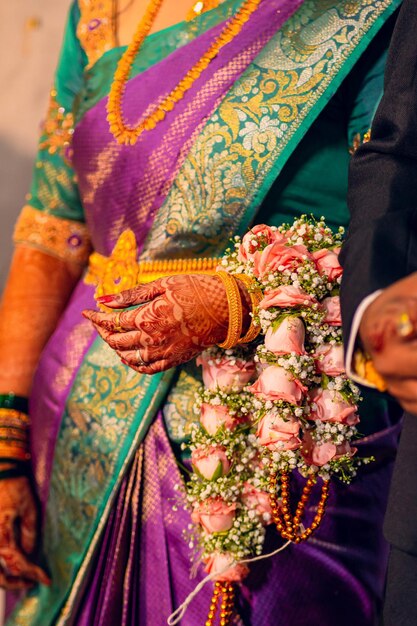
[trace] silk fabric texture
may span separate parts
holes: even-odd
[[[377,1],[348,14],[342,2],[326,8],[321,1],[300,3],[273,0],[263,3],[243,32],[224,50],[178,106],[152,133],[145,133],[134,147],[121,147],[111,138],[105,118],[105,100],[98,101],[78,122],[73,140],[74,162],[81,201],[95,250],[107,256],[123,230],[129,226],[135,232],[142,258],[214,256],[222,253],[231,234],[244,232],[288,158],[397,3]],[[202,576],[190,581],[187,545],[181,533],[190,521],[186,511],[172,512],[175,483],[181,480],[160,410],[175,375],[174,371],[148,378],[129,371],[95,335],[88,323],[80,318],[80,310],[94,305],[92,288],[80,282],[61,321],[47,347],[36,377],[31,406],[34,424],[33,446],[38,484],[46,507],[45,548],[54,583],[51,589],[36,589],[18,607],[7,624],[162,624]],[[289,626],[316,623],[325,624],[370,624],[383,584],[384,548],[378,525],[385,505],[384,489],[390,474],[390,455],[395,446],[396,430],[386,413],[381,413],[379,422],[388,428],[365,442],[372,449],[382,447],[387,454],[351,488],[335,487],[327,519],[315,539],[300,547],[292,547],[262,567],[255,567],[239,598],[243,623],[259,625],[272,624],[278,619]],[[125,102],[126,115],[132,122],[171,85],[161,81],[161,75],[174,85],[219,32],[219,24],[129,81]],[[322,35],[316,53],[301,59],[292,53],[293,33],[309,27]],[[213,174],[197,184],[197,167],[204,146],[206,164],[212,159],[220,172],[222,154],[229,167],[220,179]],[[182,623],[195,626],[203,621],[211,591],[208,587],[197,599]],[[246,159],[226,158],[235,145],[247,149]],[[199,184],[205,198],[204,212],[194,210]],[[344,41],[336,36],[349,24],[355,33]],[[283,105],[291,105],[293,116],[277,115]],[[274,84],[276,99],[268,103],[267,86]],[[371,508],[366,494],[370,489],[377,495]],[[292,92],[285,94],[285,77],[289,78]],[[228,129],[223,152],[217,146]],[[304,600],[302,611],[297,600],[301,587]],[[278,539],[271,533],[268,543],[273,546]],[[255,168],[245,180],[251,161]]]

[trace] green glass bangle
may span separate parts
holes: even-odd
[[[5,394],[0,394],[0,408],[14,409],[14,410],[22,412],[28,414],[29,405],[28,404],[28,398],[17,395],[13,393],[9,393]]]

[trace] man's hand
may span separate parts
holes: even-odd
[[[364,313],[360,326],[360,336],[366,350],[371,357],[376,370],[383,378],[386,383],[388,392],[397,399],[404,409],[417,415],[417,274],[413,274],[408,277],[397,282],[384,290],[369,306]]]

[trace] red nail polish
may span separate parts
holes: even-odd
[[[115,299],[115,296],[113,295],[106,295],[104,296],[98,297],[95,299],[99,302],[104,304],[109,302]]]
[[[123,364],[128,365],[130,364],[125,360],[122,358],[121,361]]]

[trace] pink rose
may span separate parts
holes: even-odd
[[[325,422],[335,422],[350,425],[354,425],[359,422],[359,418],[356,412],[358,407],[345,401],[340,393],[333,390],[319,388],[311,391],[310,399],[316,406],[310,414],[310,419],[315,420],[319,420]]]
[[[213,553],[205,562],[205,568],[208,574],[219,573],[214,580],[228,582],[241,582],[249,573],[249,569],[245,564],[232,565],[234,562],[234,558],[232,554],[228,553]]]
[[[340,249],[339,247],[332,249],[322,249],[312,253],[314,259],[320,275],[325,276],[332,282],[342,275],[343,270],[339,263],[338,257]]]
[[[201,524],[208,533],[213,533],[224,532],[230,529],[234,524],[236,504],[228,505],[225,501],[220,498],[210,498],[196,505],[192,513],[192,522]]]
[[[221,446],[214,446],[200,447],[193,451],[191,456],[192,464],[196,471],[207,480],[213,480],[225,475],[229,472],[231,465],[226,453],[226,449]]]
[[[344,350],[341,344],[334,345],[328,344],[323,344],[318,347],[314,355],[316,363],[316,367],[318,371],[329,376],[337,376],[345,372],[344,363]]]
[[[339,296],[333,296],[323,299],[322,303],[321,303],[326,315],[325,316],[324,321],[330,325],[335,326],[341,326],[342,322],[341,315],[340,299]]]
[[[304,344],[305,336],[305,328],[301,319],[296,317],[287,316],[275,330],[270,326],[267,332],[264,341],[266,349],[278,355],[282,354],[293,353],[300,355],[305,354]]]
[[[232,359],[224,357],[218,362],[213,361],[205,351],[197,359],[197,364],[202,366],[203,381],[206,388],[213,390],[220,389],[224,391],[241,391],[252,378],[255,372],[255,363],[252,361],[245,361],[241,359]]]
[[[254,254],[275,241],[285,242],[286,240],[285,236],[280,233],[276,230],[273,230],[268,226],[264,224],[260,224],[255,226],[246,233],[239,248],[238,256],[238,260],[243,263],[253,258]]]
[[[309,432],[305,432],[302,444],[302,454],[305,460],[308,464],[318,466],[320,467],[327,464],[332,460],[336,460],[341,457],[346,455],[350,457],[356,453],[357,448],[352,448],[348,442],[346,442],[340,445],[336,445],[330,442],[318,444],[314,441]]]
[[[276,241],[268,245],[262,252],[257,252],[253,255],[254,265],[254,275],[259,278],[266,276],[271,273],[288,269],[294,270],[300,266],[306,258],[312,258],[305,245],[293,245],[289,246],[281,241]]]
[[[298,380],[293,378],[285,369],[277,365],[273,365],[265,368],[261,373],[258,380],[247,390],[265,400],[270,400],[274,401],[281,400],[294,404],[299,404],[303,398],[303,394],[307,389]]]
[[[283,308],[305,306],[311,306],[318,303],[311,295],[306,293],[299,288],[294,286],[281,286],[265,293],[264,297],[260,303],[260,308],[267,309],[271,307],[281,307]]]
[[[300,429],[300,423],[297,419],[293,418],[285,420],[281,418],[277,409],[273,409],[267,413],[259,422],[258,427],[257,436],[261,445],[265,446],[269,449],[278,451],[287,450],[293,450],[298,448],[301,442],[298,436]]]
[[[203,403],[201,407],[200,423],[209,435],[214,435],[223,426],[230,430],[234,429],[236,425],[236,420],[231,416],[227,407],[222,405],[214,405],[207,403]]]
[[[242,502],[248,509],[253,510],[261,517],[264,522],[268,523],[272,523],[272,511],[270,501],[269,494],[256,488],[248,482],[245,482],[242,497]]]

